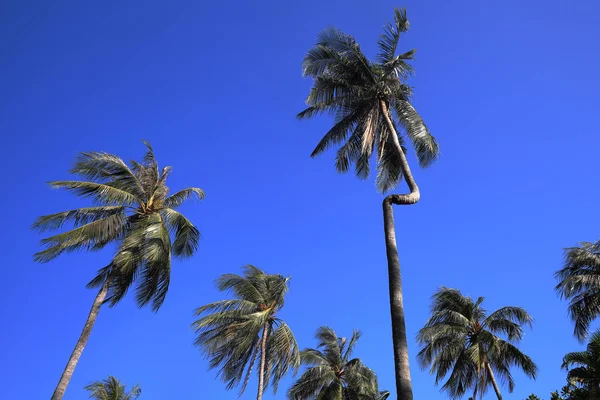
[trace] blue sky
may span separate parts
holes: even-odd
[[[95,294],[84,285],[109,260],[111,252],[66,255],[44,266],[31,261],[41,236],[28,230],[35,217],[89,204],[66,193],[50,190],[44,182],[69,178],[67,171],[78,151],[111,151],[127,160],[143,156],[142,139],[152,142],[161,163],[175,167],[169,183],[173,190],[194,185],[206,190],[206,200],[182,209],[204,234],[199,252],[192,260],[174,263],[170,293],[158,314],[136,308],[130,296],[113,309],[103,309],[64,399],[85,399],[84,385],[112,374],[129,384],[141,383],[144,399],[237,399],[236,391],[226,392],[193,345],[193,308],[223,298],[213,287],[215,277],[250,263],[270,272],[292,276],[290,293],[281,316],[287,320],[302,347],[314,346],[313,333],[319,325],[330,325],[343,336],[360,327],[364,334],[355,353],[379,374],[381,388],[394,389],[381,200],[372,179],[360,182],[352,174],[336,175],[332,151],[314,160],[308,156],[331,122],[326,116],[306,123],[295,119],[312,82],[301,79],[300,62],[320,30],[332,24],[354,35],[368,55],[374,56],[376,39],[398,3],[385,1],[131,2],[99,2],[7,0],[0,5],[0,83],[0,130],[4,138],[4,251],[0,297],[1,386],[6,399],[48,399],[78,337]],[[573,337],[564,302],[555,297],[553,272],[561,266],[562,248],[584,240],[597,240],[597,149],[600,143],[595,127],[600,83],[597,77],[598,2],[518,1],[496,2],[464,1],[424,2],[406,1],[412,30],[401,41],[401,49],[417,48],[414,103],[441,144],[442,158],[428,170],[419,170],[410,155],[423,198],[416,206],[395,209],[402,267],[415,399],[443,399],[431,376],[417,368],[415,334],[427,319],[430,295],[441,285],[454,287],[472,296],[485,296],[489,311],[508,304],[525,307],[537,320],[521,346],[541,368],[536,382],[516,372],[515,400],[534,392],[546,399],[565,382],[560,360],[566,352],[582,348]],[[291,379],[285,379],[278,394],[267,398],[283,398]],[[253,385],[242,398],[255,397]]]

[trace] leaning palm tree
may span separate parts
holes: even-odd
[[[405,179],[410,193],[388,195],[383,202],[384,229],[388,266],[391,314],[397,394],[399,399],[409,400],[413,398],[409,367],[400,266],[395,235],[393,205],[408,205],[417,203],[420,198],[420,191],[412,175],[405,153],[405,136],[411,141],[421,166],[426,167],[435,161],[439,152],[437,143],[411,102],[412,90],[405,82],[413,70],[408,61],[413,60],[414,49],[396,56],[399,38],[409,27],[406,11],[396,9],[394,22],[387,25],[378,43],[379,53],[375,61],[368,60],[353,37],[335,28],[326,29],[318,37],[316,45],[308,51],[303,62],[303,76],[313,78],[314,83],[306,100],[308,107],[297,116],[303,120],[326,112],[334,116],[334,125],[325,135],[310,155],[314,157],[332,146],[342,144],[337,151],[335,166],[338,172],[347,172],[354,162],[357,177],[364,179],[370,175],[370,159],[375,157],[378,171],[376,181],[377,189],[385,194]]]
[[[581,342],[588,336],[590,323],[600,315],[600,242],[595,243],[583,242],[580,246],[565,249],[565,255],[563,268],[556,272],[555,276],[559,280],[556,289],[560,296],[569,300],[568,312],[575,324],[574,334]]]
[[[141,392],[139,385],[136,385],[127,393],[125,385],[121,384],[118,379],[110,375],[109,378],[102,381],[96,381],[83,388],[90,392],[89,398],[96,400],[135,400],[140,396]]]
[[[359,358],[350,358],[355,346],[361,335],[359,331],[355,330],[350,339],[338,337],[332,328],[324,326],[317,329],[316,338],[319,343],[317,349],[308,348],[301,352],[302,363],[309,367],[288,391],[288,399],[293,400],[367,400],[384,399],[390,396],[388,392],[378,392],[378,385],[377,378],[374,372],[363,364]]]
[[[291,370],[295,373],[300,365],[300,355],[294,335],[286,323],[276,316],[284,304],[284,298],[288,290],[288,278],[278,275],[267,274],[254,266],[243,266],[243,275],[231,274],[222,275],[215,283],[219,290],[232,292],[235,298],[211,303],[197,309],[196,316],[203,316],[192,324],[197,336],[195,343],[210,360],[210,369],[219,368],[219,375],[226,384],[227,390],[240,385],[240,395],[245,391],[254,367],[258,363],[258,381],[257,400],[261,400],[266,388],[270,383],[276,393],[280,379]]]
[[[600,399],[600,329],[591,335],[590,340],[585,351],[568,353],[564,356],[562,367],[568,370],[568,381],[581,393],[581,397],[589,399]]]
[[[53,400],[62,399],[78,361],[87,342],[102,304],[116,305],[125,295],[131,286],[136,283],[136,298],[139,308],[151,302],[152,311],[157,311],[163,303],[169,287],[172,255],[183,258],[190,257],[197,249],[200,231],[184,216],[175,209],[192,196],[203,198],[204,194],[199,188],[188,188],[170,195],[166,182],[172,167],[159,168],[150,145],[146,142],[147,152],[142,163],[132,161],[131,168],[117,156],[101,152],[81,153],[70,171],[86,180],[50,181],[50,187],[69,190],[82,197],[91,198],[95,206],[67,211],[40,217],[33,223],[33,228],[42,231],[59,229],[70,222],[74,228],[42,240],[43,250],[34,255],[35,260],[42,263],[50,261],[64,253],[83,250],[99,250],[110,244],[116,245],[116,253],[108,265],[101,269],[87,287],[99,289],[81,334],[52,396]]]
[[[489,314],[481,306],[484,298],[480,297],[475,301],[463,295],[457,290],[443,287],[434,294],[430,318],[418,334],[417,338],[422,347],[418,355],[418,359],[423,369],[430,366],[430,373],[436,373],[436,385],[449,374],[448,379],[441,388],[453,399],[461,398],[469,390],[473,390],[473,398],[482,397],[491,385],[498,399],[503,399],[495,374],[508,384],[509,393],[513,391],[515,384],[510,371],[510,367],[519,367],[528,377],[536,379],[537,368],[533,361],[515,346],[523,337],[523,325],[531,326],[533,319],[523,308],[507,306]],[[502,339],[499,335],[503,335],[507,339]]]

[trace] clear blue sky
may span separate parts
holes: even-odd
[[[0,83],[0,130],[4,139],[3,255],[0,300],[1,385],[4,399],[42,399],[50,396],[82,327],[95,294],[83,286],[109,260],[111,252],[66,255],[44,266],[31,261],[41,236],[28,229],[35,217],[89,204],[66,193],[50,190],[44,182],[65,178],[78,151],[110,151],[128,160],[143,156],[143,138],[153,143],[160,163],[175,167],[169,183],[173,190],[192,185],[205,189],[206,200],[183,208],[204,234],[199,252],[192,260],[174,263],[170,292],[159,314],[136,309],[130,296],[114,309],[103,309],[64,399],[85,399],[84,385],[113,373],[127,384],[141,383],[144,399],[237,399],[236,391],[226,392],[193,345],[193,308],[223,298],[213,287],[215,277],[250,263],[271,272],[292,276],[291,289],[283,314],[303,347],[314,346],[314,329],[326,323],[345,336],[358,327],[365,333],[355,353],[378,373],[382,388],[394,389],[381,201],[373,183],[334,173],[333,151],[313,160],[308,156],[331,122],[326,116],[306,123],[295,119],[312,82],[300,78],[300,61],[320,30],[332,24],[354,35],[366,53],[374,56],[376,39],[398,3],[389,1],[110,1],[100,2],[7,0],[0,5]],[[563,247],[598,238],[597,118],[600,83],[597,76],[600,3],[592,0],[566,3],[555,1],[406,1],[412,31],[401,40],[401,49],[417,48],[414,102],[440,142],[443,156],[431,169],[414,171],[423,193],[418,206],[395,208],[416,399],[443,399],[428,373],[418,370],[414,335],[427,319],[430,296],[439,285],[455,287],[472,296],[485,296],[488,310],[512,304],[527,308],[536,319],[534,330],[528,333],[521,347],[541,368],[535,383],[516,372],[515,400],[534,392],[547,399],[549,392],[563,385],[565,374],[559,369],[563,354],[582,347],[573,339],[565,304],[555,296],[553,272],[560,267]],[[275,397],[283,399],[289,378]],[[254,398],[254,385],[242,398]]]

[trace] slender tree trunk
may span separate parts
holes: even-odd
[[[397,149],[404,178],[410,190],[409,194],[393,194],[386,197],[383,202],[384,229],[388,264],[390,307],[392,327],[397,396],[397,400],[413,400],[412,386],[410,372],[403,298],[401,273],[395,233],[394,218],[392,204],[405,205],[415,204],[420,198],[420,191],[413,177],[405,155],[401,147],[386,104],[381,101],[381,110],[390,131],[394,145]]]
[[[52,400],[60,400],[62,399],[73,374],[80,357],[86,345],[98,315],[100,308],[104,301],[108,291],[108,282],[102,286],[95,299],[92,306],[82,332],[70,357],[51,399]]]
[[[486,361],[486,368],[491,380],[492,384],[492,385],[497,396],[498,400],[502,400],[502,396],[499,388],[494,376],[491,366],[488,361],[487,363]]]
[[[262,400],[264,389],[265,382],[264,381],[264,376],[266,360],[266,345],[268,330],[268,324],[265,324],[261,340],[261,356],[259,374],[259,380],[258,389],[257,400]]]

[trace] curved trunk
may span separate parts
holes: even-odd
[[[486,368],[489,375],[490,379],[498,400],[502,400],[502,396],[499,388],[494,376],[491,366],[488,361],[487,363],[486,361]]]
[[[266,345],[268,330],[268,324],[265,324],[261,340],[261,354],[260,367],[258,372],[259,374],[258,392],[257,396],[257,400],[262,400],[264,389],[264,376],[266,360]]]
[[[380,104],[382,113],[390,130],[393,142],[399,153],[402,171],[410,191],[408,194],[393,194],[386,197],[383,202],[384,229],[388,264],[390,307],[392,327],[397,397],[398,400],[413,400],[413,395],[409,364],[408,347],[407,341],[400,265],[395,234],[394,217],[392,204],[405,205],[415,204],[420,198],[419,189],[413,177],[405,155],[401,147],[386,104],[382,100]]]
[[[82,332],[70,357],[57,386],[50,400],[60,400],[62,399],[73,374],[80,357],[86,345],[98,315],[100,308],[104,301],[108,291],[108,283],[104,283],[94,301],[85,324]]]

